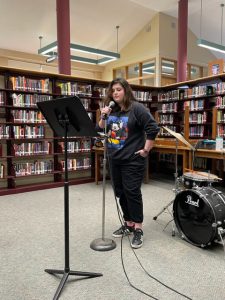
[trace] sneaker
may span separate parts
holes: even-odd
[[[129,235],[134,231],[133,227],[125,225],[122,225],[121,227],[114,232],[113,233],[112,235],[115,237],[122,237],[123,235],[125,236]]]
[[[134,230],[134,236],[131,243],[132,248],[136,248],[134,249],[140,248],[143,244],[143,233],[142,229],[138,228]]]

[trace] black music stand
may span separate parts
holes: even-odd
[[[69,188],[68,175],[67,152],[67,141],[68,136],[80,136],[86,136],[90,137],[97,136],[97,133],[93,124],[83,106],[79,98],[75,96],[71,97],[66,97],[60,98],[53,100],[45,101],[37,103],[38,107],[41,111],[52,129],[58,137],[64,137],[65,161],[65,168],[64,191],[64,212],[65,256],[65,265],[64,270],[46,269],[45,268],[45,272],[52,274],[63,274],[61,281],[55,294],[53,300],[57,300],[60,296],[62,290],[69,276],[70,275],[85,276],[89,278],[102,276],[104,274],[98,273],[94,273],[78,271],[71,271],[69,261]]]

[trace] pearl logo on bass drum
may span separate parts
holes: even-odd
[[[201,199],[197,199],[197,201],[192,200],[192,196],[191,195],[187,195],[187,198],[185,202],[186,203],[190,205],[192,205],[198,207],[199,207],[199,200]]]

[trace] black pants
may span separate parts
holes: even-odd
[[[127,221],[132,221],[136,223],[143,223],[143,205],[141,189],[141,185],[143,180],[145,169],[145,158],[138,155],[130,160],[123,160],[117,161],[110,158],[110,168],[112,181],[115,194],[119,199],[121,208],[122,208],[124,220]]]

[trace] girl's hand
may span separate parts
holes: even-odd
[[[142,149],[136,152],[135,153],[135,154],[139,154],[140,156],[144,157],[144,158],[148,156],[149,152],[149,151],[145,149]]]
[[[101,109],[101,119],[106,119],[104,118],[108,117],[112,110],[110,107],[106,106],[105,107]]]

